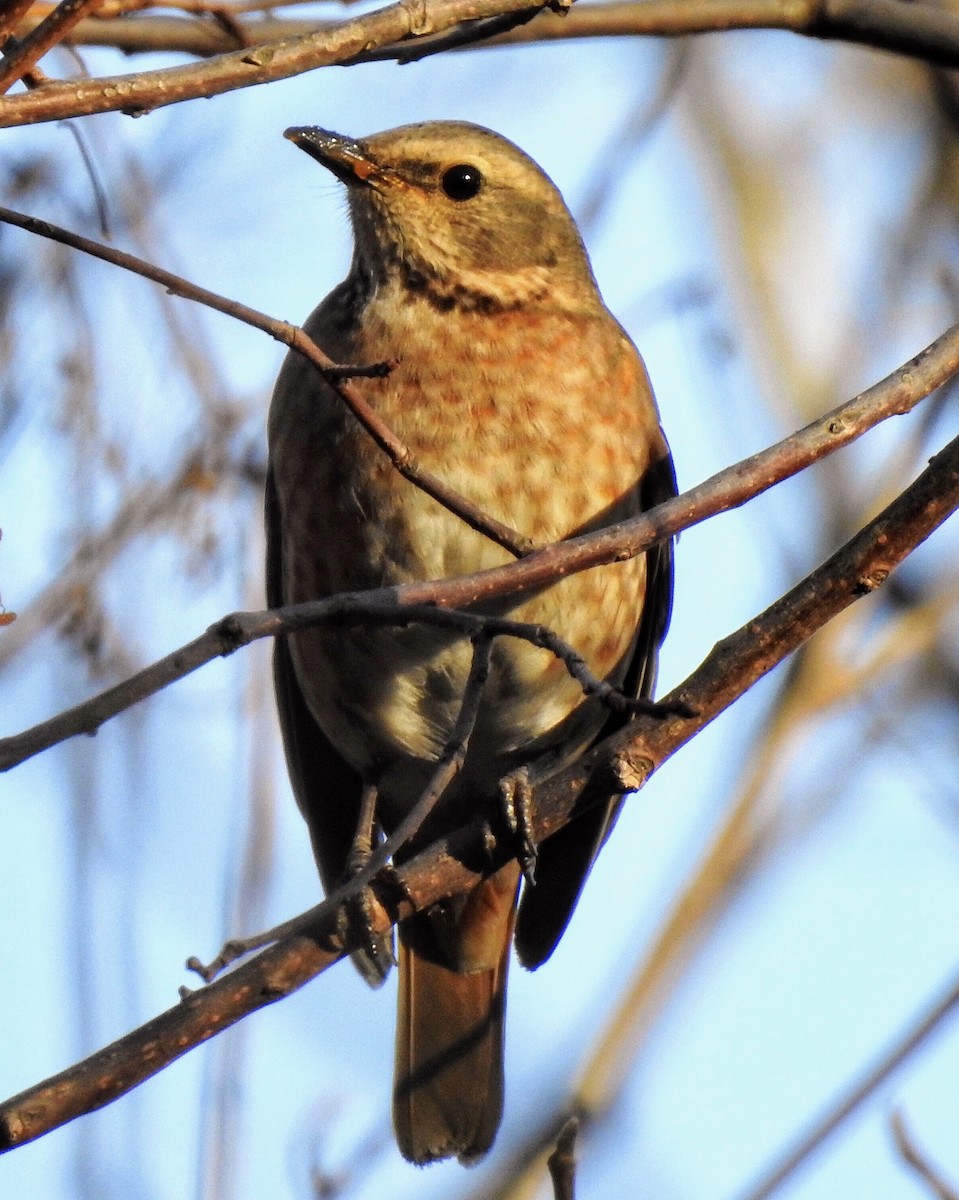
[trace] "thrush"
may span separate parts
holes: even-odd
[[[421,464],[494,519],[541,545],[626,519],[676,493],[674,473],[649,381],[638,351],[602,302],[578,228],[553,182],[521,149],[489,130],[453,121],[410,125],[354,140],[314,127],[289,129],[285,135],[346,184],[355,245],[350,272],[309,317],[305,330],[335,362],[353,364],[394,363],[388,375],[361,380],[364,395]],[[493,1142],[502,1114],[504,1001],[511,940],[524,966],[537,967],[555,948],[622,801],[616,795],[541,843],[534,881],[518,900],[520,867],[513,861],[471,892],[404,921],[398,928],[399,987],[393,1114],[398,1147],[415,1164],[453,1156],[474,1162]],[[273,672],[289,773],[327,891],[341,881],[350,859],[363,796],[375,795],[377,830],[388,835],[416,803],[446,745],[459,712],[472,655],[469,638],[423,625],[404,627],[313,628],[276,641]],[[292,351],[283,363],[271,405],[266,506],[269,604],[311,601],[337,593],[468,574],[510,561],[509,553],[398,473],[313,366]],[[580,688],[556,656],[519,639],[498,637],[464,764],[406,853],[492,809],[503,777],[539,760],[560,768],[623,721]],[[668,623],[672,590],[671,548],[664,544],[635,559],[591,569],[500,604],[495,611],[549,627],[578,649],[596,675],[640,697],[652,694],[658,651]],[[373,946],[359,965],[377,983],[385,969]]]

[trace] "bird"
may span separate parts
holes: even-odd
[[[674,468],[647,372],[637,349],[602,300],[581,235],[558,189],[535,161],[503,136],[466,121],[419,122],[356,139],[313,126],[292,127],[284,135],[345,184],[353,236],[350,271],[306,320],[305,331],[330,358],[340,364],[390,364],[355,384],[416,460],[484,512],[538,546],[553,543],[639,514],[677,493]],[[493,1144],[503,1112],[505,989],[512,942],[522,965],[534,969],[551,956],[623,800],[613,795],[541,843],[532,884],[514,859],[473,890],[400,922],[393,1125],[400,1152],[416,1165],[456,1156],[465,1165],[479,1160]],[[327,892],[348,874],[364,798],[374,797],[377,837],[393,831],[423,792],[456,722],[472,658],[468,635],[412,623],[405,627],[313,627],[275,640],[274,682],[288,771]],[[275,607],[356,591],[469,574],[513,560],[512,554],[397,471],[320,373],[302,355],[290,350],[279,372],[269,413],[266,503],[268,603]],[[585,694],[558,658],[526,641],[497,637],[464,764],[402,856],[496,808],[505,778],[539,761],[559,769],[629,719]],[[594,674],[634,696],[650,698],[672,604],[672,547],[666,542],[630,560],[593,568],[481,610],[547,626],[581,652]],[[369,983],[381,982],[392,960],[372,937],[368,949],[353,956]],[[312,248],[326,235],[321,226],[299,219]]]

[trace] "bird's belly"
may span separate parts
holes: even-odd
[[[474,650],[468,638],[422,624],[408,626],[316,629],[291,638],[296,670],[312,713],[331,741],[359,772],[381,783],[393,779],[393,791],[417,790],[447,745],[460,712]],[[463,776],[476,789],[487,790],[504,772],[561,743],[565,760],[574,756],[597,734],[606,713],[596,700],[586,701],[582,688],[557,655],[518,637],[497,637]],[[581,655],[595,678],[620,680],[634,642],[644,589],[644,565],[642,559],[598,568],[567,579],[510,607],[498,606],[498,612],[518,621],[547,626]]]
[[[398,357],[401,362],[387,378],[364,380],[364,394],[420,462],[485,512],[542,545],[634,515],[639,508],[638,485],[647,465],[656,425],[655,408],[637,403],[637,361],[614,326],[593,322],[587,330],[555,313],[519,315],[522,355],[491,333],[487,320],[461,315],[449,332],[457,354],[437,354],[435,343],[420,345],[424,313],[409,304],[365,313],[361,345],[333,348],[356,362]],[[282,506],[283,597],[290,604],[332,594],[470,574],[511,561],[511,555],[402,477],[329,393],[304,385],[285,389],[294,399],[277,415],[271,433],[273,472]],[[290,637],[297,678],[313,715],[333,745],[368,780],[394,779],[396,792],[406,791],[405,775],[419,779],[445,748],[458,716],[472,656],[469,638],[421,625],[315,629]],[[560,745],[570,758],[596,734],[606,714],[552,653],[516,638],[499,636],[462,779],[476,788],[542,751]],[[520,598],[485,606],[484,611],[546,626],[577,650],[597,678],[620,680],[636,635],[644,598],[645,566],[643,558],[592,569]],[[584,333],[573,356],[563,352],[573,333]]]

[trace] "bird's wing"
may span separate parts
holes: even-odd
[[[273,671],[278,713],[288,771],[297,804],[307,824],[315,858],[325,891],[329,893],[342,883],[357,828],[362,790],[361,777],[331,744],[310,712],[299,684],[286,637],[278,637],[274,644]],[[266,539],[266,588],[268,605],[275,608],[283,604],[279,516],[272,471],[268,466],[265,497]],[[357,951],[352,958],[363,977],[375,987],[384,980],[392,957],[385,941],[372,955]]]
[[[572,915],[592,865],[614,825],[624,798],[618,795],[580,815],[538,846],[535,885],[524,889],[517,919],[515,939],[519,960],[531,970],[540,965],[552,954]],[[628,695],[651,698],[655,684],[659,649],[669,625],[673,593],[672,542],[667,540],[646,553],[646,586],[639,633],[623,686]],[[647,510],[677,494],[677,484],[671,455],[663,437],[662,454],[647,470],[640,487],[642,510]],[[630,716],[611,712],[594,743],[606,738],[627,723]]]

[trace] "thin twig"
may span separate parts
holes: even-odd
[[[254,639],[286,633],[325,622],[355,623],[419,619],[415,606],[426,605],[421,618],[433,624],[454,619],[466,635],[475,631],[463,614],[440,616],[442,610],[463,608],[553,582],[560,576],[632,557],[704,520],[741,504],[849,443],[886,418],[907,412],[959,370],[959,328],[956,324],[921,353],[865,392],[777,444],[720,472],[688,492],[626,522],[534,552],[520,562],[465,577],[437,582],[420,582],[372,592],[349,594],[268,612],[232,614],[209,628],[206,632],[134,676],[83,703],[25,731],[0,740],[0,770],[6,770],[66,738],[96,731],[105,721],[217,657],[228,655]]]
[[[36,25],[28,35],[14,44],[9,50],[5,46],[3,58],[0,62],[0,94],[4,93],[17,81],[30,71],[41,58],[63,40],[82,19],[91,15],[101,4],[103,0],[62,0],[52,12]]]
[[[374,852],[367,867],[371,878],[380,870],[403,848],[410,845],[439,800],[463,765],[479,712],[484,687],[488,678],[494,639],[484,630],[474,636],[472,660],[456,722],[437,762],[435,770],[423,794],[392,833]]]
[[[959,1200],[959,1193],[930,1162],[915,1142],[906,1125],[904,1117],[900,1111],[894,1111],[890,1117],[889,1125],[895,1146],[902,1160],[927,1186],[932,1194],[939,1200]]]
[[[213,625],[203,635],[115,686],[19,734],[0,739],[0,771],[9,770],[60,741],[81,733],[92,734],[107,720],[220,656],[224,657],[260,638],[274,637],[323,624],[340,626],[425,624],[450,630],[468,637],[515,637],[550,652],[559,659],[587,695],[593,695],[614,711],[663,715],[670,712],[685,713],[683,706],[632,698],[593,674],[578,651],[545,626],[439,607],[434,603],[407,605],[395,601],[396,590],[387,589],[377,592],[338,595],[328,600],[260,612],[232,614]]]
[[[533,543],[489,516],[434,475],[418,467],[405,444],[375,412],[363,395],[343,376],[370,373],[380,375],[389,370],[388,364],[370,364],[369,368],[343,367],[334,363],[299,327],[273,318],[252,308],[194,284],[180,276],[137,257],[28,215],[0,207],[0,221],[68,246],[159,284],[174,294],[223,313],[264,332],[296,351],[313,364],[402,476],[442,504],[466,523],[518,557],[533,548]]]
[[[352,62],[373,49],[452,28],[462,23],[529,8],[529,0],[402,0],[373,12],[318,30],[316,24],[300,36],[216,55],[204,62],[78,82],[55,82],[25,95],[13,95],[0,98],[0,128],[110,111],[121,111],[129,115],[141,115],[167,105],[285,79],[322,66]]]
[[[688,701],[697,711],[696,718],[640,718],[537,789],[532,815],[534,833],[539,842],[593,803],[605,802],[611,788],[626,791],[642,785],[651,773],[821,626],[874,588],[959,505],[959,442],[958,438],[934,458],[922,475],[877,517],[826,562],[762,614],[722,642],[670,698]],[[0,1149],[12,1149],[113,1100],[188,1051],[245,1016],[295,990],[339,959],[350,948],[340,940],[344,913],[328,900],[313,911],[309,935],[299,934],[270,947],[226,976],[188,995],[178,1005],[75,1066],[0,1105]],[[497,840],[483,823],[440,840],[397,870],[398,890],[391,889],[387,904],[380,902],[374,886],[369,908],[372,931],[385,933],[391,924],[452,895],[466,893],[509,860],[515,850],[511,836]],[[959,981],[898,1050],[900,1062],[959,1001]]]
[[[753,1185],[741,1194],[738,1200],[765,1200],[772,1195],[803,1166],[842,1125],[861,1108],[907,1059],[929,1039],[959,1006],[959,977],[955,977],[948,986],[907,1028],[900,1038],[884,1052],[871,1068],[824,1112],[786,1153]]]
[[[575,1200],[575,1171],[576,1167],[575,1144],[579,1126],[578,1120],[573,1116],[566,1123],[560,1132],[554,1149],[547,1159],[547,1165],[553,1186],[554,1200]]]
[[[396,829],[375,849],[361,869],[331,897],[333,903],[347,906],[363,897],[377,876],[396,854],[414,838],[462,765],[477,718],[483,689],[488,675],[493,641],[483,633],[475,635],[471,668],[465,685],[459,714],[431,778],[417,802]],[[252,936],[229,939],[209,963],[203,963],[193,955],[187,961],[187,967],[208,983],[239,958],[251,952],[303,931],[304,919],[300,916]]]
[[[394,54],[398,65],[409,65],[431,55],[489,43],[491,39],[504,35],[529,23],[542,10],[533,8],[526,11],[510,12],[487,18],[481,21],[465,23],[436,37],[414,43],[415,49]]]
[[[77,41],[114,45],[126,51],[172,49],[211,55],[206,62],[78,82],[54,82],[27,95],[8,96],[0,104],[0,128],[109,111],[138,115],[166,105],[287,78],[325,66],[409,57],[414,39],[424,52],[446,49],[441,36],[464,25],[543,7],[524,0],[404,0],[362,16],[338,23],[264,20],[238,23],[250,47],[234,51],[234,35],[206,22],[158,18],[84,22],[76,31]],[[575,7],[566,19],[544,11],[528,23],[481,45],[547,41],[581,37],[679,36],[733,29],[782,29],[813,38],[846,41],[902,54],[945,68],[959,68],[959,16],[933,5],[889,0],[642,0]],[[462,48],[472,49],[473,39],[459,40]]]

